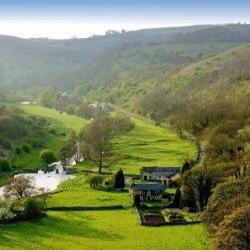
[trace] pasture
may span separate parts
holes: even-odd
[[[9,225],[0,225],[0,244],[2,250],[13,249],[69,249],[126,249],[130,250],[155,249],[165,249],[170,250],[177,249],[194,250],[192,249],[201,250],[210,249],[209,242],[205,228],[199,224],[195,225],[160,227],[147,227],[139,226],[136,212],[131,208],[126,210],[100,211],[70,212],[48,212],[48,216],[40,221],[32,222],[26,222]]]

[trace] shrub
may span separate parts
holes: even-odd
[[[31,152],[30,151],[30,145],[26,144],[25,143],[22,147],[23,151],[27,153]]]
[[[86,182],[92,187],[97,188],[95,187],[100,187],[102,184],[104,179],[103,176],[99,175],[91,175],[86,178]]]
[[[25,204],[24,215],[26,219],[33,219],[41,217],[43,214],[44,206],[42,200],[34,197],[30,197],[26,199]]]
[[[65,137],[66,135],[66,133],[64,132],[60,132],[59,135]]]
[[[21,154],[21,148],[20,147],[16,147],[15,152],[17,154]]]
[[[0,223],[6,223],[13,219],[15,216],[15,214],[10,211],[9,207],[2,207],[4,208],[0,208]]]
[[[57,132],[55,128],[51,127],[50,126],[47,130],[47,132],[53,134],[53,135],[57,135]]]
[[[11,170],[11,166],[9,162],[6,158],[0,157],[0,170],[2,171],[6,171],[6,172]]]
[[[11,143],[8,139],[4,138],[0,138],[0,144],[3,148],[7,149],[11,149],[12,148]]]
[[[173,201],[171,205],[171,207],[176,208],[181,208],[181,192],[179,188],[178,188],[175,193]]]
[[[34,148],[38,148],[42,147],[44,143],[42,139],[33,139],[31,142],[31,143]]]
[[[123,170],[121,169],[118,171],[117,172],[115,176],[115,180],[114,187],[119,189],[123,189],[125,186],[125,178],[123,172]]]
[[[56,159],[54,154],[51,150],[47,149],[43,150],[42,150],[40,154],[40,158],[47,164],[49,164],[55,161]]]

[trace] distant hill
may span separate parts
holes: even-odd
[[[136,82],[132,82],[126,85],[122,84],[114,85],[110,90],[102,86],[91,94],[92,98],[96,98],[105,102],[109,102],[125,108],[134,109],[136,108],[138,99],[142,98],[155,89],[160,88],[164,90],[173,103],[183,103],[184,106],[188,99],[189,100],[207,98],[205,99],[223,98],[236,96],[240,96],[242,98],[250,94],[250,45],[244,45],[239,47],[199,61],[191,64],[183,65],[178,68],[167,68],[160,73],[150,78],[142,78]]]
[[[75,88],[74,82],[78,81],[76,91],[82,88],[82,95],[86,89],[95,89],[100,86],[112,86],[118,84],[127,84],[132,82],[135,84],[143,78],[151,77],[166,68],[184,64],[196,61],[240,45],[250,41],[250,25],[237,24],[233,25],[224,25],[218,26],[206,25],[172,28],[149,29],[136,31],[118,33],[114,32],[110,32],[105,36],[95,36],[85,39],[56,40],[42,39],[23,39],[7,36],[0,36],[0,87],[4,88],[21,89],[28,87],[35,86],[43,87],[52,85],[64,88],[68,86],[71,90]]]

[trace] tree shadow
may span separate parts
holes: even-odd
[[[93,220],[91,216],[85,215],[81,212],[59,212],[49,215],[45,218],[37,221],[21,222],[16,224],[6,225],[0,225],[0,246],[5,247],[14,248],[17,246],[24,249],[28,249],[32,246],[39,245],[41,248],[44,244],[44,247],[49,246],[45,242],[49,240],[55,241],[60,240],[64,237],[92,238],[111,241],[119,240],[123,238],[122,236],[116,233],[108,232],[95,228],[90,225]]]

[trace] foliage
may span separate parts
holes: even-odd
[[[20,147],[16,147],[15,152],[15,153],[19,155],[20,153],[21,155],[21,148]]]
[[[38,198],[32,197],[28,197],[25,201],[24,205],[25,209],[24,212],[25,218],[30,219],[34,219],[40,217],[42,214],[43,216],[44,205],[42,201]]]
[[[112,164],[118,160],[118,158],[112,150],[112,145],[111,141],[115,136],[119,135],[122,131],[132,128],[131,125],[128,129],[128,123],[126,119],[126,125],[124,126],[125,123],[123,119],[115,118],[117,117],[112,117],[107,115],[103,115],[94,119],[79,135],[81,143],[81,152],[83,156],[93,162],[98,168],[98,172],[101,173],[103,168],[109,168]]]
[[[29,176],[19,175],[11,178],[10,178],[4,188],[4,195],[5,199],[10,199],[13,197],[20,200],[24,198],[29,197],[35,192],[35,188],[33,185],[33,178]]]
[[[180,208],[182,207],[181,200],[182,202],[181,192],[180,188],[177,188],[176,192],[175,192],[173,200],[171,204],[171,207],[176,208]]]
[[[235,209],[230,215],[226,216],[222,223],[220,223],[219,228],[215,233],[213,241],[216,248],[217,249],[248,249],[250,245],[249,239],[250,231],[250,207],[249,203],[244,206]]]
[[[86,181],[92,188],[96,188],[101,186],[103,182],[104,178],[103,176],[99,175],[89,175],[88,177],[87,175]]]
[[[209,198],[212,192],[212,190],[215,186],[217,182],[217,175],[208,169],[202,167],[198,167],[191,170],[192,171],[188,171],[183,175],[182,186],[182,191],[183,199],[187,201],[194,206],[192,207],[195,208],[194,203],[196,203],[196,205],[199,211],[202,211],[207,204]]]
[[[121,169],[117,171],[115,175],[114,184],[114,188],[121,189],[123,189],[125,186],[125,178],[123,172],[123,170]]]
[[[242,205],[250,199],[245,197],[249,194],[249,189],[248,187],[249,181],[247,178],[242,180],[232,179],[231,178],[225,182],[218,184],[215,188],[209,200],[209,202],[201,217],[205,222],[213,225],[218,226],[223,219],[225,215],[230,214],[231,212],[242,204]]]
[[[25,143],[22,147],[23,151],[27,153],[29,153],[31,149],[30,150],[30,145],[26,144]]]
[[[2,171],[6,172],[11,170],[11,166],[9,162],[6,158],[0,157],[0,171]]]
[[[40,154],[40,158],[47,164],[49,164],[55,161],[56,159],[54,154],[51,150],[47,149],[43,149],[45,150],[42,150]]]

